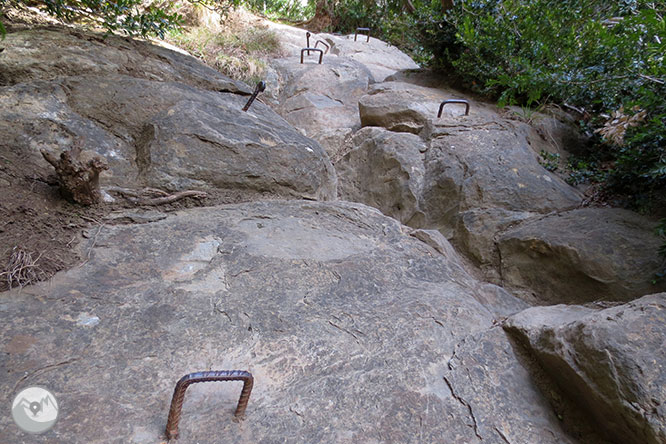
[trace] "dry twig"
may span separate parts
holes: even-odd
[[[5,281],[10,290],[17,285],[20,288],[44,279],[46,275],[40,268],[37,263],[43,254],[41,252],[34,260],[32,254],[16,246],[12,249],[12,253],[4,271],[0,275],[0,282]]]

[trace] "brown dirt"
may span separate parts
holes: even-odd
[[[79,261],[76,246],[80,239],[81,231],[99,219],[104,211],[98,207],[84,207],[69,203],[60,197],[54,174],[45,168],[39,166],[2,146],[0,153],[0,192],[2,196],[0,203],[0,291],[7,290],[10,286],[8,279],[10,257],[15,250],[22,250],[36,259],[34,272],[41,278],[48,278],[58,271],[70,267]],[[29,284],[29,282],[11,282],[12,287]]]
[[[60,195],[58,183],[53,169],[15,152],[8,146],[0,144],[0,223],[0,291],[26,285],[49,278],[59,271],[68,269],[86,260],[77,247],[83,238],[94,235],[96,227],[103,223],[108,224],[124,223],[121,217],[108,222],[105,218],[111,211],[127,208],[137,208],[137,205],[124,201],[111,204],[105,203],[88,207],[69,202]],[[211,192],[204,198],[186,198],[169,204],[143,208],[167,212],[175,211],[183,208],[245,202],[253,200],[269,200],[280,198],[270,194],[254,192],[247,190],[217,190]],[[17,268],[11,261],[12,254],[20,250],[28,254],[34,260],[32,277],[9,281],[9,274]]]

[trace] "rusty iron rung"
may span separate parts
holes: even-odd
[[[444,106],[447,104],[464,104],[466,105],[465,116],[469,115],[470,105],[468,101],[467,100],[459,99],[449,99],[451,100],[446,100],[441,103],[439,109],[437,117],[440,118],[442,114]]]
[[[314,51],[319,52],[320,56],[319,57],[319,62],[317,63],[321,64],[323,59],[324,51],[320,48],[304,48],[301,50],[300,63],[303,64],[304,60],[304,52],[308,50],[308,56],[310,51]]]
[[[243,108],[242,111],[247,112],[253,102],[256,98],[259,93],[262,92],[266,89],[266,85],[264,81],[262,80],[257,83],[255,90],[254,90],[246,104]]]
[[[218,381],[242,381],[244,382],[235,413],[235,417],[240,418],[244,415],[253,386],[254,380],[252,374],[246,371],[234,370],[222,370],[220,371],[210,371],[191,373],[181,378],[177,383],[172,398],[166,429],[166,436],[169,440],[178,438],[179,433],[178,429],[185,393],[189,385],[196,383]]]
[[[371,29],[369,28],[357,28],[355,34],[354,41],[357,41],[357,36],[359,32],[359,31],[363,31],[367,32],[367,38],[366,42],[369,42],[370,37],[370,33]]]
[[[314,46],[314,48],[317,48],[320,43],[325,46],[325,53],[327,53],[330,49],[330,48],[329,44],[322,40],[317,40]]]

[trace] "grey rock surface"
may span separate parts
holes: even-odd
[[[495,207],[489,208],[476,208],[465,211],[459,214],[458,223],[456,228],[454,241],[457,247],[466,252],[468,257],[483,271],[486,278],[495,283],[502,284],[500,251],[497,245],[497,239],[503,232],[525,220],[538,216],[539,214],[521,211],[511,211]]]
[[[277,112],[293,125],[297,127],[307,136],[319,141],[332,158],[342,149],[346,137],[360,126],[358,111],[358,99],[364,94],[372,80],[372,76],[366,67],[352,60],[338,57],[327,58],[324,64],[305,63],[300,65],[298,57],[273,60],[272,64],[279,74],[281,85],[279,96],[279,104],[276,108]]]
[[[561,305],[528,309],[508,319],[504,328],[525,344],[541,363],[546,372],[578,403],[584,406],[597,423],[597,427],[605,432],[610,443],[653,444],[666,442],[666,323],[666,292],[643,297],[627,304],[601,310]]]
[[[447,88],[429,88],[398,81],[392,81],[372,85],[367,94],[360,99],[358,105],[362,126],[380,126],[392,131],[418,134],[429,127],[428,123],[437,119],[438,110],[441,102],[447,99],[459,99],[464,98],[461,94]],[[465,105],[448,105],[443,110],[444,117],[460,116],[465,114]],[[474,115],[485,112],[485,108],[474,106]]]
[[[53,80],[65,77],[84,75],[122,75],[161,82],[180,82],[200,89],[224,92],[251,94],[251,89],[242,82],[235,81],[204,65],[194,57],[143,41],[119,36],[108,36],[59,27],[45,28],[38,28],[8,33],[3,43],[4,50],[0,62],[0,86],[6,86],[38,80]]]
[[[379,209],[384,214],[392,217],[407,225],[417,228],[424,224],[425,216],[420,208],[420,200],[425,172],[423,164],[423,153],[428,147],[417,135],[391,132],[382,128],[368,127],[356,132],[350,141],[351,149],[344,157],[335,164],[339,182],[339,197],[344,200],[361,202]]]
[[[504,282],[513,287],[532,290],[540,301],[554,303],[581,303],[598,300],[615,301],[627,301],[652,292],[666,289],[666,282],[654,286],[651,282],[663,261],[656,254],[662,242],[654,233],[656,223],[627,210],[604,208],[584,208],[530,220],[510,229],[499,236],[497,243],[501,257],[501,274]]]
[[[175,382],[186,373],[211,369],[242,369],[254,373],[255,385],[244,422],[231,417],[240,389],[235,383],[196,384],[187,391],[178,442],[237,443],[311,442],[360,443],[487,443],[520,442],[571,443],[511,352],[507,337],[492,324],[497,317],[481,303],[490,297],[484,285],[467,273],[443,238],[435,239],[448,256],[403,230],[402,225],[372,209],[358,204],[281,201],[185,210],[150,223],[104,226],[96,239],[83,246],[91,258],[82,266],[57,275],[52,283],[0,294],[1,325],[0,402],[7,405],[18,387],[36,384],[51,388],[62,405],[60,421],[50,433],[29,438],[30,442],[159,443]],[[6,415],[0,415],[0,442],[29,442]],[[473,359],[483,359],[482,374],[472,368]],[[495,293],[499,306],[504,295]],[[483,353],[472,359],[466,353]],[[501,391],[498,383],[509,381]]]
[[[256,101],[247,113],[241,111],[248,98],[240,94],[201,89],[197,86],[213,88],[212,84],[198,84],[196,67],[207,69],[190,58],[142,43],[111,38],[111,42],[129,42],[130,49],[97,43],[96,34],[90,34],[91,41],[78,39],[67,33],[22,31],[8,35],[6,53],[13,54],[23,48],[35,48],[35,56],[40,56],[65,38],[78,58],[53,80],[33,80],[49,74],[30,68],[25,82],[0,88],[0,141],[37,164],[45,164],[38,150],[43,149],[58,154],[80,140],[84,148],[97,152],[108,160],[111,170],[101,175],[102,186],[115,185],[130,187],[150,186],[175,191],[186,189],[232,189],[314,199],[333,199],[336,195],[336,177],[328,156],[318,143],[303,136],[268,107]],[[149,57],[145,69],[138,74],[115,65],[106,70],[106,59],[130,63],[139,52],[137,45],[145,52],[148,48],[158,54],[156,66],[151,66]],[[100,69],[86,70],[76,64],[98,52],[98,45],[102,47]],[[164,71],[180,81],[146,80],[151,69]],[[75,75],[76,70],[95,74]],[[224,80],[223,76],[217,74],[210,79]],[[29,61],[31,52],[27,52],[23,57]],[[180,69],[170,68],[167,61]],[[237,84],[228,79],[229,86]]]
[[[505,121],[485,122],[475,122],[471,120],[448,126],[445,134],[440,135],[432,141],[426,161],[427,175],[425,189],[437,189],[447,194],[451,202],[457,202],[459,212],[475,208],[495,207],[511,211],[527,211],[541,213],[575,208],[583,198],[580,193],[560,179],[543,168],[524,137],[520,136],[513,123]]]

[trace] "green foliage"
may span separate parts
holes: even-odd
[[[304,5],[298,0],[246,0],[242,3],[252,11],[261,13],[270,18],[278,20],[284,19],[292,21],[296,21],[303,20],[314,14],[314,2],[311,1]]]
[[[0,6],[11,5],[19,6],[25,4],[41,7],[48,13],[63,21],[71,23],[83,23],[103,28],[109,32],[122,32],[129,35],[138,35],[143,36],[156,35],[164,38],[165,32],[178,26],[181,21],[181,16],[172,11],[172,7],[170,3],[156,5],[148,4],[141,0],[47,0],[37,1],[17,0],[0,0]],[[5,31],[0,22],[0,32]]]
[[[431,32],[434,38],[427,43],[439,57],[438,63],[454,71],[472,89],[497,99],[500,106],[518,104],[529,107],[549,100],[583,108],[594,117],[589,123],[592,128],[612,124],[612,120],[599,117],[623,109],[646,110],[647,120],[628,130],[620,142],[598,138],[598,143],[584,159],[585,166],[573,169],[572,182],[591,179],[605,181],[606,189],[635,201],[648,202],[666,189],[666,62],[666,3],[643,0],[628,0],[616,2],[597,0],[461,0],[442,18],[445,25]],[[455,29],[455,41],[451,42],[451,29]]]
[[[556,153],[551,153],[544,150],[540,152],[541,159],[539,162],[545,169],[552,172],[557,170],[559,168],[560,154]]]

